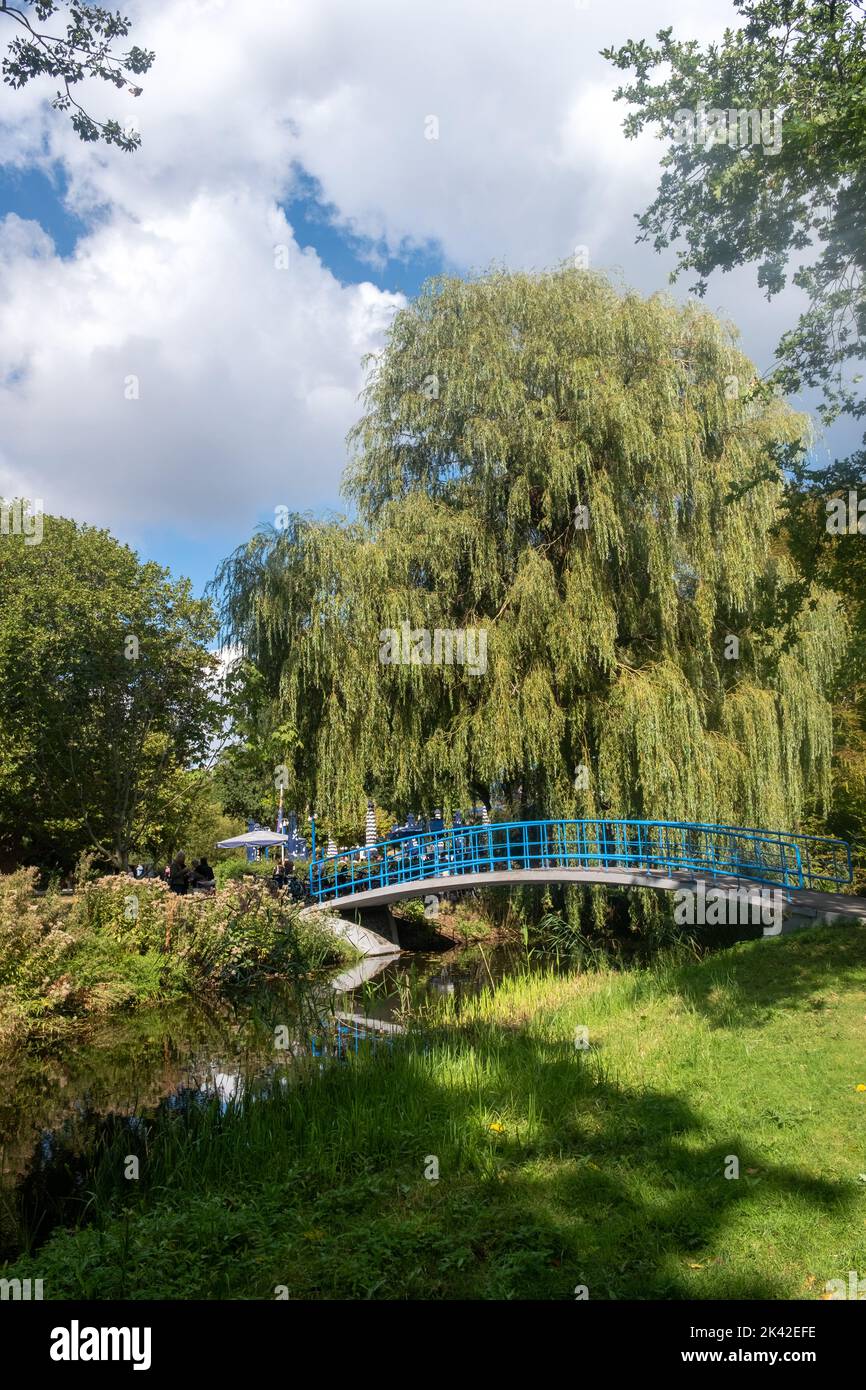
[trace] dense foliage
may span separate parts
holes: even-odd
[[[227,882],[216,895],[174,895],[160,881],[136,881],[121,875],[87,883],[72,901],[55,893],[34,899],[35,868],[0,876],[0,1045],[16,1042],[31,1032],[53,1035],[71,1023],[113,1009],[158,1002],[181,994],[231,990],[275,975],[290,980],[320,966],[338,963],[345,958],[345,947],[326,929],[304,916],[286,893],[273,893],[260,881]]]
[[[565,269],[540,275],[495,273],[474,281],[439,279],[394,318],[386,351],[374,364],[345,485],[360,514],[352,524],[293,518],[285,530],[260,533],[225,564],[219,577],[227,630],[258,669],[277,712],[298,733],[289,761],[291,798],[333,816],[356,814],[368,794],[397,809],[488,800],[491,783],[544,814],[614,813],[792,826],[827,796],[832,736],[828,689],[843,652],[845,624],[833,593],[798,581],[789,552],[774,534],[782,491],[781,461],[802,437],[802,422],[774,396],[748,392],[755,372],[726,328],[703,308],[618,292],[598,275]],[[382,662],[384,636],[407,622],[411,630],[485,630],[486,668],[418,660]]]
[[[0,831],[0,849],[10,862],[50,862],[69,869],[82,849],[93,848],[118,867],[127,864],[130,853],[171,847],[202,795],[200,781],[187,770],[205,757],[220,718],[215,656],[207,649],[216,629],[209,603],[192,598],[189,581],[173,581],[157,564],[144,562],[105,532],[46,515],[41,540],[12,532],[0,536]]]
[[[280,722],[261,676],[252,663],[239,659],[228,663],[224,686],[226,719],[230,734],[214,769],[214,788],[227,814],[245,820],[249,818],[263,824],[273,824],[279,801],[280,784],[285,785],[284,768],[290,753],[297,744],[296,732],[290,723]]]
[[[656,47],[638,40],[604,53],[619,69],[634,72],[635,81],[616,93],[636,108],[624,122],[629,137],[652,125],[671,143],[663,162],[665,169],[655,201],[639,218],[642,235],[659,249],[678,243],[678,272],[696,270],[698,293],[705,293],[710,273],[756,261],[759,283],[773,296],[790,280],[808,295],[808,305],[780,345],[778,378],[789,392],[820,384],[826,392],[825,419],[843,410],[866,415],[866,403],[846,368],[863,359],[866,328],[866,6],[859,0],[734,0],[741,24],[707,47],[675,38],[670,28],[658,32]],[[726,126],[703,139],[683,139],[681,112],[699,108],[735,114],[738,132],[732,141]],[[740,112],[775,113],[779,137],[771,119],[747,143],[738,136]]]
[[[778,293],[789,281],[806,293],[807,306],[780,340],[773,378],[788,393],[815,386],[823,392],[818,414],[826,424],[845,412],[856,420],[866,416],[861,374],[866,342],[866,8],[860,0],[735,0],[739,23],[720,43],[704,46],[660,30],[655,45],[634,40],[604,55],[634,78],[616,94],[633,107],[623,125],[630,138],[650,126],[669,144],[656,199],[638,218],[641,239],[651,239],[657,249],[677,246],[677,274],[696,271],[696,292],[705,293],[711,272],[753,262],[768,297]],[[854,532],[837,534],[827,528],[828,504],[862,488],[866,450],[823,467],[795,456],[788,459],[783,531],[804,581],[830,586],[841,596],[853,635],[834,695],[835,747],[833,806],[825,827],[848,838],[861,838],[866,812],[866,564],[855,510]],[[717,116],[715,132],[704,120],[704,138],[684,139],[683,115]],[[740,119],[751,114],[763,117],[749,144],[740,139]]]

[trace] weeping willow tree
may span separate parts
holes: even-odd
[[[384,353],[370,361],[363,416],[352,432],[344,489],[356,519],[321,521],[294,515],[282,530],[262,531],[224,563],[217,578],[228,638],[242,646],[263,676],[278,717],[298,731],[290,759],[290,794],[330,817],[352,817],[370,794],[394,808],[457,807],[499,785],[537,815],[624,815],[791,827],[827,800],[831,751],[829,688],[845,646],[844,618],[833,593],[799,585],[777,529],[785,452],[800,447],[805,423],[781,401],[755,388],[755,369],[737,348],[734,332],[701,307],[620,292],[599,275],[565,268],[544,274],[495,273],[470,281],[440,277],[394,318]],[[468,634],[462,661],[439,642],[435,630]]]

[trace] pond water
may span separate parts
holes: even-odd
[[[81,1207],[94,1154],[119,1131],[131,1130],[162,1110],[239,1098],[248,1083],[277,1073],[282,1079],[309,1069],[297,1062],[334,1063],[366,1037],[376,1046],[387,1046],[394,1031],[400,1031],[409,1011],[435,996],[451,995],[456,1003],[528,962],[525,953],[506,946],[463,947],[437,955],[410,953],[390,958],[369,958],[301,991],[274,986],[251,999],[216,1003],[186,1002],[109,1019],[53,1046],[24,1048],[11,1062],[6,1060],[0,1082],[0,1261],[15,1258],[26,1227],[32,1249]]]

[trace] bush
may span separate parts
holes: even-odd
[[[300,916],[301,908],[292,902],[287,891],[274,893],[261,881],[230,881],[211,898],[178,898],[175,920],[176,948],[189,963],[199,984],[221,987],[250,983],[257,977],[276,975],[293,977],[346,958],[340,942],[322,926]]]
[[[262,878],[271,878],[276,867],[276,861],[265,860],[249,861],[245,858],[231,858],[215,863],[214,870],[218,889],[222,887],[227,883],[249,877]]]
[[[130,950],[140,953],[165,950],[167,921],[174,896],[161,880],[134,880],[121,875],[103,877],[83,886],[76,904],[82,922],[89,932],[103,933]]]
[[[80,1013],[97,1014],[120,1008],[129,1008],[177,997],[188,989],[191,983],[185,963],[179,958],[154,951],[143,953],[131,952],[118,940],[105,933],[94,936],[85,936],[77,948],[74,959],[75,1003]]]
[[[49,1012],[63,1003],[73,986],[64,971],[75,943],[74,934],[66,929],[67,904],[54,892],[39,900],[33,900],[38,869],[28,868],[0,877],[0,1039],[15,1021]]]
[[[213,895],[174,894],[161,882],[143,882],[120,877],[105,878],[84,888],[81,911],[89,936],[101,934],[136,954],[153,952],[182,961],[191,981],[199,987],[225,986],[266,974],[291,974],[344,958],[333,935],[299,917],[300,910],[286,891],[274,892],[260,872],[256,876],[230,880]]]
[[[60,1027],[60,1020],[176,996],[180,993],[224,990],[276,976],[293,979],[351,956],[351,951],[321,924],[304,917],[287,890],[277,892],[258,877],[231,881],[213,895],[175,895],[162,882],[135,880],[117,874],[86,883],[72,901],[55,893],[33,899],[37,870],[27,869],[0,878],[0,1045],[52,1020]]]

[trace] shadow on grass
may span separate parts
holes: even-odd
[[[465,1299],[564,1299],[585,1284],[592,1298],[697,1298],[691,1266],[704,1270],[714,1298],[788,1298],[801,1296],[786,1278],[712,1260],[709,1252],[733,1217],[752,1225],[759,1247],[795,1212],[804,1277],[824,1218],[847,1214],[858,1197],[852,1186],[765,1161],[742,1134],[701,1145],[710,1119],[681,1097],[647,1087],[612,1084],[599,1057],[488,1023],[474,1023],[329,1066],[300,1085],[274,1086],[237,1106],[177,1105],[135,1125],[107,1116],[104,1142],[81,1180],[92,1196],[89,1228],[59,1235],[13,1269],[21,1277],[44,1277],[48,1298],[267,1298],[283,1283],[293,1298]],[[123,1180],[129,1153],[142,1158],[140,1182]],[[727,1155],[738,1156],[741,1178],[724,1178]],[[434,1158],[439,1180],[428,1178]]]
[[[747,943],[678,971],[677,992],[716,1027],[756,1027],[765,1022],[771,1011],[781,1006],[791,1008],[820,1007],[823,994],[842,984],[866,983],[866,928],[857,924],[815,927],[789,935]]]
[[[792,1298],[790,1282],[745,1268],[726,1267],[706,1254],[734,1214],[765,1231],[772,1206],[797,1209],[803,1234],[830,1215],[851,1211],[860,1196],[852,1183],[828,1181],[801,1168],[767,1164],[743,1134],[733,1133],[722,1142],[695,1146],[695,1138],[707,1130],[707,1118],[681,1096],[644,1087],[626,1088],[610,1083],[598,1061],[577,1063],[572,1048],[515,1037],[503,1047],[488,1029],[474,1031],[473,1045],[482,1053],[499,1052],[487,1078],[490,1096],[506,1095],[519,1112],[538,1114],[536,1129],[528,1141],[504,1137],[496,1142],[497,1176],[482,1183],[488,1205],[489,1235],[485,1250],[485,1297],[558,1297],[573,1295],[574,1283],[587,1285],[593,1298],[696,1298],[690,1267],[698,1266],[713,1274],[713,1298]],[[724,1177],[730,1155],[738,1159],[740,1178]],[[460,1123],[468,1122],[474,1106],[461,1107]]]

